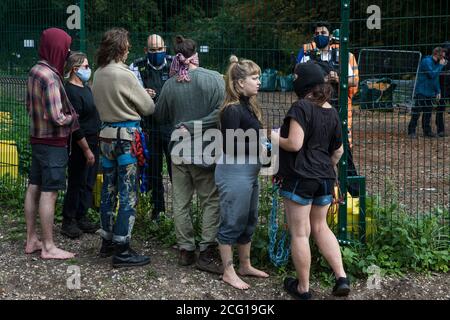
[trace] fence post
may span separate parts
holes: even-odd
[[[86,36],[85,11],[85,0],[80,0],[80,4],[79,2],[80,8],[80,16],[81,14],[80,21],[81,22],[80,29],[80,51],[84,53],[87,53],[86,48]]]
[[[349,31],[350,5],[350,0],[341,0],[341,15],[340,38],[340,75],[339,79],[340,81],[339,96],[340,116],[342,123],[342,134],[344,153],[340,161],[339,168],[339,177],[341,190],[344,196],[344,205],[340,205],[339,209],[338,226],[339,230],[337,235],[343,244],[347,242],[347,191],[347,154],[349,146],[348,143],[348,76],[349,52],[348,51]]]

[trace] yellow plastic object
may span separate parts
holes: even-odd
[[[12,120],[10,112],[8,112],[0,111],[0,123],[5,124],[12,124],[13,121]]]
[[[100,208],[101,198],[101,193],[103,182],[103,174],[97,174],[96,181],[96,182],[93,189],[93,203],[95,208]]]
[[[353,233],[355,237],[359,237],[359,214],[360,210],[359,205],[359,198],[352,198],[349,192],[347,194],[347,232],[351,234]],[[338,208],[339,208],[336,204],[328,213],[327,217],[327,221],[329,225],[337,225],[338,221]],[[374,233],[374,220],[370,217],[366,217],[366,237]]]
[[[14,178],[18,178],[18,169],[19,161],[17,149],[15,142],[10,140],[0,140],[0,178],[7,174]]]
[[[97,173],[96,181],[93,188],[93,207],[99,209],[101,204],[101,194],[103,183],[103,175],[104,174],[100,173],[98,175]],[[119,205],[119,200],[117,200],[117,205],[115,211],[117,214]]]

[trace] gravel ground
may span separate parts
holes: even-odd
[[[279,300],[290,299],[282,288],[282,279],[274,274],[268,279],[245,278],[252,286],[248,291],[240,291],[232,288],[221,281],[219,276],[199,271],[192,267],[178,267],[176,252],[172,249],[165,248],[153,241],[135,242],[136,249],[149,255],[152,260],[151,264],[144,267],[124,269],[112,269],[110,260],[97,257],[100,241],[98,235],[84,235],[78,240],[69,240],[59,235],[59,227],[56,228],[56,241],[63,248],[77,253],[77,257],[69,261],[42,260],[38,254],[27,255],[23,254],[24,239],[8,240],[8,232],[4,227],[0,227],[0,299],[101,299],[145,299],[168,300],[178,299],[185,300],[236,300]],[[365,280],[359,280],[352,284],[353,289],[348,299],[352,300],[407,299],[419,299],[450,300],[450,273],[425,275],[409,274],[404,277],[382,277],[380,289],[368,289]],[[67,282],[71,274],[69,267],[73,265],[80,268],[80,289],[68,289]],[[322,287],[314,281],[311,286],[314,299],[335,299],[330,294],[330,288]]]

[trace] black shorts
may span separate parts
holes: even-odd
[[[299,179],[295,180],[289,179],[283,179],[281,183],[280,195],[283,197],[302,205],[307,205],[314,204],[312,205],[322,206],[331,204],[333,199],[332,195],[335,179],[324,179],[320,180],[304,179]]]
[[[40,186],[41,191],[48,192],[62,190],[66,190],[66,169],[68,161],[68,152],[66,147],[58,147],[40,144],[32,144],[32,159],[31,168],[29,176],[29,183],[31,184]]]

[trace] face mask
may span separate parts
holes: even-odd
[[[322,49],[326,47],[329,43],[329,36],[323,35],[318,35],[314,37],[314,41],[316,44],[317,48]]]
[[[152,52],[148,52],[147,55],[148,58],[150,63],[154,66],[159,66],[163,64],[166,56],[166,52],[158,52],[154,53]]]
[[[75,74],[76,74],[83,83],[87,82],[90,79],[91,75],[91,69],[89,68],[87,69],[78,69]]]

